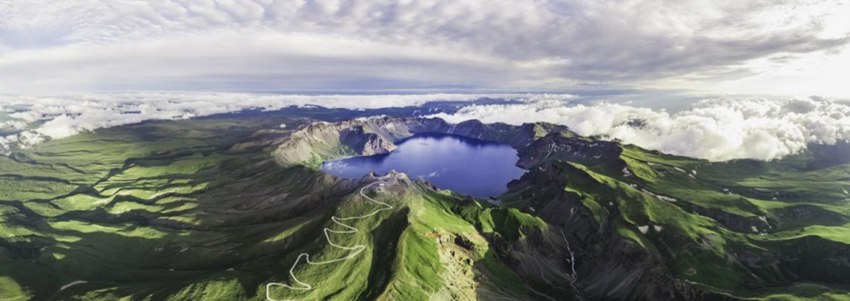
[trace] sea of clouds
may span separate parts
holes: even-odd
[[[86,131],[141,122],[147,120],[174,120],[253,109],[269,111],[281,109],[290,106],[320,105],[324,107],[356,109],[413,106],[436,100],[471,101],[484,97],[516,99],[531,103],[546,100],[562,100],[574,97],[566,94],[412,94],[386,95],[295,95],[228,93],[161,93],[148,92],[140,93],[67,95],[54,97],[0,96],[0,153],[7,153],[16,148],[25,148],[49,139],[58,139]]]
[[[455,114],[435,114],[453,123],[469,119],[477,119],[487,122],[502,122],[512,124],[540,121],[562,124],[582,135],[599,135],[667,153],[720,161],[735,159],[746,159],[770,160],[801,152],[811,143],[834,144],[838,141],[850,139],[850,106],[817,97],[803,98],[773,99],[751,99],[716,98],[702,100],[683,110],[672,113],[665,111],[612,103],[566,105],[550,101],[542,101],[513,105],[475,105],[465,107]]]
[[[433,116],[456,122],[471,119],[478,119],[488,123],[501,122],[512,124],[540,121],[563,124],[582,135],[597,135],[668,153],[719,161],[744,158],[770,160],[801,152],[811,143],[833,144],[850,138],[850,106],[817,97],[777,99],[745,98],[714,98],[702,100],[676,112],[640,107],[623,103],[583,102],[581,97],[567,94],[426,94],[402,95],[295,95],[216,93],[135,93],[131,94],[108,94],[49,97],[0,96],[0,151],[6,153],[15,148],[25,148],[46,140],[67,137],[81,132],[155,119],[182,119],[252,109],[275,110],[290,106],[320,105],[326,107],[355,109],[412,106],[435,100],[471,101],[485,97],[519,100],[518,104],[481,105],[471,104],[452,114],[441,113]]]

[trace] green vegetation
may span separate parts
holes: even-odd
[[[241,251],[258,258],[265,251],[243,239],[264,236],[279,236],[287,221],[268,221],[240,226],[212,227],[238,221],[235,217],[198,210],[205,195],[222,188],[221,183],[234,181],[228,178],[238,165],[269,161],[260,148],[241,152],[227,150],[261,128],[277,126],[285,116],[246,120],[232,117],[175,122],[150,122],[118,128],[105,129],[49,142],[0,158],[0,209],[3,213],[0,228],[1,249],[0,256],[0,297],[28,299],[65,299],[72,294],[87,299],[152,296],[156,299],[167,297],[177,300],[245,298],[252,289],[244,289],[244,277],[255,277],[235,270],[241,263],[251,260],[235,254]],[[219,270],[221,274],[211,278],[204,269]]]
[[[831,278],[850,272],[850,266],[827,264],[843,258],[842,250],[850,250],[850,231],[847,227],[847,207],[843,205],[849,197],[843,193],[847,183],[850,167],[845,166],[816,171],[800,170],[783,161],[766,162],[740,161],[715,163],[651,152],[632,146],[623,146],[619,161],[590,166],[574,163],[556,163],[563,172],[564,190],[577,196],[599,224],[612,219],[619,235],[634,242],[665,264],[675,278],[684,279],[705,289],[729,296],[789,300],[813,298],[835,299],[844,293],[843,285],[834,286],[835,290],[829,290],[829,282],[844,283],[840,278]],[[789,286],[788,290],[753,290],[757,286],[774,287],[796,283],[798,278],[823,280],[819,293],[804,292],[804,286]],[[793,262],[779,263],[783,258],[795,258]],[[823,269],[841,269],[832,273],[822,273]],[[818,254],[820,248],[828,248],[833,251]],[[764,295],[755,295],[754,291],[764,291]]]
[[[331,216],[359,216],[374,210],[374,204],[366,203],[351,186],[311,168],[278,166],[266,141],[291,134],[288,130],[264,130],[285,122],[294,128],[303,121],[282,112],[253,118],[230,116],[183,121],[162,121],[105,129],[47,142],[0,159],[0,298],[74,300],[265,300],[267,282],[292,283],[288,270],[300,252],[310,253],[314,261],[348,257],[351,251],[333,247],[325,240],[322,228],[345,230],[329,220]],[[545,231],[545,222],[517,210],[486,207],[477,202],[460,202],[451,195],[434,192],[417,182],[405,181],[373,196],[393,204],[396,209],[354,222],[358,234],[329,234],[334,244],[346,246],[364,244],[369,250],[338,264],[324,266],[300,264],[292,272],[315,289],[304,292],[282,288],[268,293],[274,298],[323,299],[384,299],[425,300],[435,296],[462,298],[485,293],[524,299],[530,292],[513,268],[502,262],[483,234],[495,234],[500,241],[520,242],[528,231]],[[316,165],[327,158],[351,154],[352,150],[340,149],[323,155],[313,154]],[[460,210],[481,218],[474,223],[456,214]]]
[[[712,162],[662,154],[632,146],[596,141],[544,123],[525,128],[529,137],[509,137],[517,128],[469,123],[456,129],[522,145],[531,139],[523,162],[530,171],[495,205],[432,189],[428,184],[393,174],[394,184],[367,194],[394,208],[345,223],[358,232],[354,233],[331,219],[369,215],[376,207],[358,192],[367,183],[334,178],[315,169],[324,160],[359,154],[350,141],[342,144],[338,131],[292,132],[317,117],[330,118],[330,109],[309,113],[273,112],[246,116],[228,115],[185,121],[157,121],[95,131],[45,143],[0,158],[0,300],[265,300],[267,293],[275,300],[364,300],[571,299],[578,294],[603,299],[636,299],[651,291],[677,292],[682,300],[695,295],[753,300],[847,300],[850,244],[850,166],[837,160],[821,165],[817,153],[768,162],[747,161]],[[308,144],[286,145],[298,164],[283,164],[279,146],[297,135],[311,134]],[[309,254],[313,262],[344,259],[328,265],[299,264],[289,273],[301,253]],[[265,285],[273,282],[297,286],[293,277],[313,287],[305,291]],[[367,246],[361,253],[337,246]],[[575,157],[577,151],[599,154]]]

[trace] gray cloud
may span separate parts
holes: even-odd
[[[73,1],[12,0],[0,4],[0,90],[35,92],[47,90],[198,89],[247,90],[374,89],[463,87],[469,89],[560,89],[585,85],[634,85],[667,78],[718,79],[745,77],[765,71],[746,65],[755,60],[844,50],[850,29],[843,21],[847,8],[839,2],[820,1],[720,2],[653,0],[611,1],[552,0],[548,1],[392,1],[388,0],[238,1],[190,1],[186,0],[130,1],[81,0]]]

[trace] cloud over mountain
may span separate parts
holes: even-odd
[[[319,104],[328,107],[356,109],[413,106],[436,100],[470,101],[485,97],[519,100],[519,104],[489,105],[471,105],[461,108],[456,114],[435,114],[453,123],[475,118],[488,123],[501,122],[513,124],[541,121],[563,124],[582,135],[600,135],[664,152],[712,160],[749,159],[770,160],[800,152],[811,143],[833,144],[843,140],[850,140],[850,106],[817,97],[773,99],[747,98],[712,98],[699,101],[681,110],[673,112],[619,103],[590,103],[587,98],[565,94],[427,94],[405,95],[289,95],[222,93],[131,93],[127,94],[99,94],[56,97],[0,97],[0,150],[7,151],[12,147],[27,146],[49,139],[66,137],[80,132],[156,119],[182,119],[251,109],[274,110],[293,105]]]
[[[797,153],[803,150],[811,143],[833,144],[840,140],[850,140],[850,106],[816,97],[773,100],[720,98],[703,100],[684,110],[673,113],[620,104],[603,103],[595,105],[567,105],[557,102],[546,101],[515,105],[476,105],[465,107],[453,115],[440,114],[435,116],[454,122],[470,119],[477,119],[487,122],[503,122],[511,124],[542,121],[566,125],[581,135],[602,135],[646,148],[669,153],[718,161],[743,158],[769,160]]]
[[[50,139],[64,138],[84,131],[135,123],[147,120],[167,120],[184,119],[222,113],[237,112],[247,109],[275,110],[290,106],[319,105],[326,107],[356,109],[413,106],[436,100],[469,101],[485,97],[517,99],[527,101],[538,101],[542,99],[566,100],[574,96],[563,94],[546,95],[536,94],[417,94],[395,95],[299,95],[221,93],[150,93],[95,94],[69,95],[58,97],[0,96],[0,154],[16,147],[26,147]]]

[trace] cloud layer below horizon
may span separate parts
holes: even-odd
[[[582,135],[599,135],[663,152],[717,161],[736,159],[771,160],[801,152],[811,143],[832,144],[850,139],[850,106],[817,97],[774,99],[748,98],[713,98],[699,101],[681,110],[674,112],[619,103],[588,103],[585,98],[566,94],[429,94],[403,95],[324,95],[314,96],[290,95],[215,93],[135,93],[131,94],[108,94],[59,97],[0,97],[0,153],[18,147],[27,147],[45,140],[67,137],[81,132],[155,119],[184,119],[221,113],[236,112],[246,109],[277,110],[288,106],[318,104],[328,107],[354,109],[414,106],[436,100],[472,101],[484,97],[519,100],[518,104],[492,105],[467,105],[454,114],[433,115],[451,122],[476,119],[487,123],[500,122],[515,124],[541,121],[562,124]]]
[[[96,129],[136,123],[148,120],[177,120],[223,113],[237,112],[248,109],[257,109],[271,111],[293,106],[318,105],[331,108],[359,109],[414,106],[430,101],[470,101],[484,97],[514,99],[531,102],[546,100],[562,101],[575,96],[564,94],[411,94],[401,95],[296,95],[228,93],[152,92],[148,93],[68,95],[59,97],[0,96],[0,153],[6,153],[12,149],[31,146],[49,139],[57,139]]]
[[[772,100],[719,98],[702,100],[683,110],[674,113],[620,104],[603,103],[594,105],[566,105],[556,102],[541,101],[517,105],[475,105],[465,107],[455,114],[439,114],[434,116],[455,122],[471,119],[477,119],[487,123],[500,122],[511,124],[542,121],[565,125],[582,136],[598,135],[662,152],[717,161],[736,159],[772,160],[801,152],[811,143],[830,144],[850,139],[850,106],[816,97]]]
[[[615,1],[556,0],[526,1],[500,0],[415,1],[375,0],[202,0],[118,1],[96,0],[57,1],[39,0],[10,0],[0,2],[0,92],[35,93],[70,91],[208,90],[218,91],[381,90],[563,90],[578,87],[675,87],[727,91],[754,88],[761,92],[797,92],[822,95],[839,94],[844,90],[838,79],[849,73],[836,65],[850,62],[847,46],[850,41],[850,6],[840,1],[801,0],[789,1],[707,1],[643,0]]]

